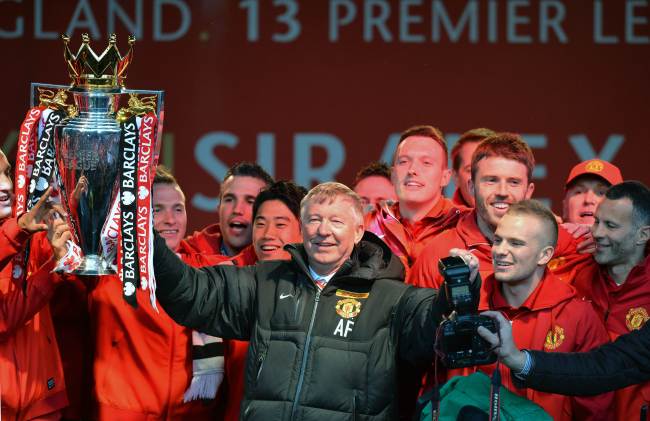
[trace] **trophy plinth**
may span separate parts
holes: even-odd
[[[80,275],[88,276],[109,275],[116,273],[115,269],[100,255],[85,255],[82,260],[80,265],[69,273]]]

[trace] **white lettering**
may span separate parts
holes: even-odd
[[[333,335],[338,336],[340,336],[344,338],[347,338],[348,334],[351,332],[355,323],[351,320],[348,320],[340,319],[334,331]]]
[[[101,39],[101,34],[90,5],[87,0],[79,0],[66,30],[66,34],[72,36],[76,29],[86,28],[91,34],[91,38],[96,40]],[[82,20],[82,13],[85,18],[86,19]]]
[[[340,139],[333,135],[324,133],[297,133],[294,138],[294,179],[296,183],[305,186],[310,186],[312,182],[318,183],[335,179],[338,172],[342,167],[345,161],[345,150]],[[321,147],[325,149],[327,158],[324,164],[319,167],[312,167],[312,150],[316,147]]]
[[[118,0],[109,0],[107,3],[107,23],[108,33],[116,33],[116,16],[120,20],[130,34],[133,34],[137,39],[141,39],[143,36],[143,5],[142,0],[135,0],[135,18],[131,19],[124,9],[120,4]]]
[[[531,19],[527,16],[517,14],[517,9],[522,6],[527,7],[529,6],[529,0],[512,0],[507,2],[507,41],[514,44],[528,44],[532,43],[532,38],[528,35],[521,35],[517,33],[517,27],[521,25],[528,25]]]
[[[369,42],[373,41],[373,27],[376,27],[383,41],[388,42],[392,42],[392,35],[387,26],[386,27],[386,22],[390,14],[390,5],[384,0],[367,0],[364,4],[364,26],[363,33],[364,41]],[[380,11],[379,15],[375,16],[373,12],[375,5],[379,7]]]
[[[439,0],[434,0],[432,4],[432,40],[438,43],[441,39],[441,32],[440,28],[442,24],[449,38],[453,42],[458,42],[466,26],[469,24],[469,39],[471,43],[476,43],[479,37],[478,32],[478,2],[475,0],[470,0],[466,5],[455,28],[448,14],[443,1]]]
[[[594,40],[596,44],[618,44],[618,39],[615,35],[607,36],[603,34],[603,9],[602,0],[595,0],[594,5]]]
[[[37,39],[57,39],[59,35],[55,32],[51,31],[49,32],[43,31],[43,0],[34,0],[34,37]]]
[[[582,134],[569,135],[569,141],[581,162],[582,161],[597,158],[607,161],[612,162],[625,141],[624,135],[620,134],[612,134],[608,136],[607,140],[599,153],[596,153],[586,135]]]
[[[560,42],[564,44],[568,43],[568,38],[561,25],[566,15],[566,9],[563,3],[557,0],[543,0],[540,4],[540,13],[539,36],[541,43],[548,43],[549,39],[549,28],[551,28]],[[555,9],[555,15],[552,19],[550,15],[550,9]]]
[[[425,37],[420,34],[410,34],[410,27],[411,23],[422,23],[422,16],[416,15],[411,15],[409,10],[412,5],[421,6],[421,0],[400,0],[400,10],[399,31],[400,41],[411,43],[422,43],[425,41]]]
[[[218,146],[225,146],[231,149],[238,145],[238,137],[228,132],[209,132],[203,136],[197,141],[194,152],[195,158],[200,167],[212,176],[217,182],[221,182],[228,168],[225,164],[214,155],[214,148]],[[192,205],[201,210],[207,212],[216,212],[219,201],[218,196],[207,196],[201,193],[196,193],[192,199]]]
[[[339,38],[339,28],[350,24],[355,18],[357,11],[355,4],[350,0],[331,0],[329,4],[329,38],[330,42],[336,42]],[[339,9],[342,5],[346,11],[343,17],[339,16]]]
[[[0,27],[0,39],[13,39],[22,37],[24,32],[24,20],[22,16],[18,16],[20,17],[16,17],[15,24],[15,28],[12,30],[6,30]],[[14,0],[18,3],[22,3],[22,0]]]
[[[192,22],[191,10],[183,0],[154,0],[154,18],[153,39],[156,41],[163,41],[167,42],[177,40],[183,37],[187,32]],[[179,26],[174,32],[163,32],[163,25],[162,10],[165,5],[175,7],[180,13],[181,21]]]
[[[644,16],[639,16],[635,15],[635,9],[639,6],[647,7],[649,3],[645,0],[628,0],[626,3],[626,12],[625,39],[630,44],[646,44],[650,43],[650,38],[647,36],[638,36],[635,32],[635,27],[639,24],[647,25],[648,19]]]

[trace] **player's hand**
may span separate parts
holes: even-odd
[[[595,241],[591,232],[591,229],[589,225],[583,224],[569,223],[568,222],[560,225],[575,239],[579,241],[577,245],[577,249],[578,253],[585,254],[590,254],[594,252],[596,248]]]
[[[52,191],[52,187],[49,187],[44,193],[32,209],[20,216],[17,221],[19,228],[32,234],[36,232],[47,230],[48,226],[44,220],[51,208],[51,204],[48,200]]]
[[[468,250],[456,248],[453,248],[449,250],[450,256],[454,256],[462,258],[465,263],[470,269],[470,280],[473,284],[478,274],[479,268],[479,261],[477,257]]]
[[[50,214],[48,218],[48,240],[52,247],[54,256],[57,261],[64,257],[67,252],[67,241],[72,239],[72,234],[66,220],[61,215],[62,210],[55,208]]]
[[[499,312],[491,311],[487,311],[480,314],[491,318],[496,322],[499,334],[495,334],[483,326],[479,326],[477,330],[478,334],[489,343],[500,360],[514,372],[519,372],[524,368],[526,357],[524,353],[518,349],[513,339],[511,323]]]

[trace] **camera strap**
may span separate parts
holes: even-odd
[[[489,418],[490,421],[499,421],[500,417],[500,397],[501,381],[500,364],[498,361],[492,374],[491,379],[490,397]]]

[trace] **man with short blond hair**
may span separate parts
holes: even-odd
[[[558,279],[548,270],[547,265],[554,253],[558,235],[558,225],[552,212],[535,200],[523,200],[511,205],[499,221],[495,231],[491,251],[493,258],[494,273],[484,279],[485,292],[478,309],[500,311],[511,323],[515,342],[521,347],[547,352],[583,352],[608,342],[608,336],[601,319],[590,303],[580,299],[574,288]],[[509,368],[499,366],[505,387],[541,406],[555,420],[560,421],[577,419],[608,420],[614,416],[612,393],[592,397],[572,398],[554,394],[541,393],[531,389],[522,390],[511,386]],[[495,364],[449,371],[447,376],[466,375],[479,370],[490,375],[495,368]],[[475,258],[470,251],[464,250],[463,254]]]

